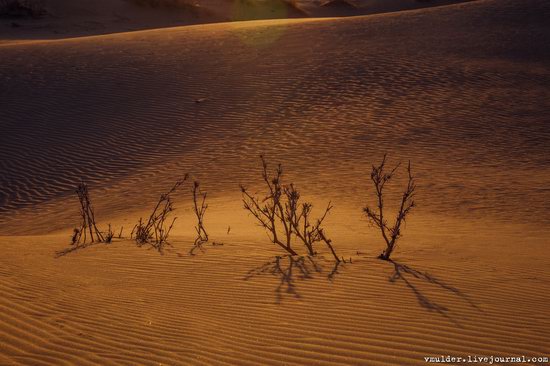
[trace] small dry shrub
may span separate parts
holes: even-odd
[[[371,225],[379,229],[382,236],[386,244],[386,248],[379,256],[380,259],[389,260],[391,255],[395,248],[399,239],[402,235],[401,229],[408,215],[415,206],[414,198],[416,189],[416,181],[412,174],[410,160],[407,167],[408,177],[407,185],[403,192],[399,208],[394,222],[389,224],[384,211],[385,207],[384,192],[385,185],[393,178],[400,164],[390,171],[386,171],[386,155],[384,155],[382,162],[377,166],[373,165],[370,178],[373,183],[377,200],[376,208],[373,208],[368,205],[363,209]]]
[[[193,196],[193,208],[195,215],[197,219],[197,224],[195,228],[197,236],[194,242],[195,247],[204,243],[208,242],[209,238],[208,234],[205,229],[204,224],[204,217],[206,210],[208,206],[206,202],[207,193],[201,191],[199,181],[194,181],[192,192]]]
[[[110,223],[107,231],[103,232],[98,229],[95,216],[95,212],[92,204],[87,184],[83,180],[77,187],[75,191],[78,197],[80,205],[80,215],[81,221],[78,227],[74,228],[72,237],[71,244],[76,246],[96,242],[111,243],[114,236],[114,234]]]
[[[175,216],[170,222],[169,217],[174,210],[173,201],[171,195],[187,180],[188,176],[186,174],[184,178],[176,182],[168,192],[161,194],[159,200],[147,220],[140,218],[138,224],[135,225],[131,235],[136,241],[138,245],[150,244],[160,252],[162,252],[167,242],[170,233],[177,218]]]
[[[312,203],[300,201],[300,193],[292,183],[285,185],[282,181],[283,172],[282,165],[278,165],[273,174],[269,173],[268,165],[264,157],[260,156],[262,167],[262,178],[268,191],[261,197],[251,194],[247,188],[241,185],[241,189],[244,208],[252,214],[261,227],[266,230],[272,242],[278,245],[291,255],[298,255],[293,246],[296,239],[306,247],[309,255],[316,255],[315,244],[323,241],[330,249],[336,261],[340,261],[332,245],[332,241],[328,239],[322,227],[323,222],[332,208],[330,202],[322,215],[318,220],[311,220],[311,214],[313,207]]]

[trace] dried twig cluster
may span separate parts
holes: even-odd
[[[380,259],[389,260],[391,255],[395,248],[398,240],[401,236],[401,229],[408,215],[415,206],[414,198],[416,187],[415,179],[412,174],[410,160],[407,167],[408,177],[407,185],[403,193],[398,212],[393,224],[389,225],[384,213],[385,204],[384,201],[384,190],[386,183],[390,181],[393,177],[400,164],[387,173],[386,169],[386,156],[385,154],[382,161],[378,166],[372,165],[371,178],[374,186],[377,199],[377,205],[375,210],[367,205],[364,209],[367,218],[372,225],[378,228],[386,244],[386,248],[379,256]]]
[[[161,194],[159,199],[147,220],[140,218],[138,223],[134,227],[130,236],[135,239],[138,245],[150,244],[160,252],[162,252],[167,242],[169,236],[177,217],[175,217],[170,221],[169,216],[174,210],[173,202],[171,196],[188,178],[186,174],[183,179],[177,181],[168,192]]]
[[[193,245],[198,246],[204,244],[202,243],[208,242],[209,238],[208,234],[205,229],[204,224],[204,217],[206,210],[208,206],[206,202],[207,193],[201,191],[200,187],[200,183],[198,181],[194,181],[192,190],[193,200],[193,208],[195,215],[197,219],[197,224],[195,228],[197,235]]]
[[[131,231],[130,238],[135,240],[139,247],[147,243],[162,253],[167,243],[177,217],[170,217],[175,209],[172,196],[188,179],[187,173],[182,179],[177,181],[166,193],[160,195],[159,199],[150,214],[146,219],[141,218]],[[96,223],[94,210],[90,200],[88,186],[83,182],[77,186],[76,192],[79,198],[80,204],[81,223],[79,227],[74,229],[72,237],[72,244],[84,244],[88,241],[93,242],[103,242],[110,243],[115,237],[115,232],[109,223],[107,232],[103,232],[99,230]],[[206,202],[207,194],[201,190],[199,182],[195,181],[192,188],[193,208],[197,221],[195,228],[197,236],[194,242],[194,248],[199,247],[208,241],[209,237],[204,225],[204,216],[208,206]],[[123,227],[121,227],[117,238],[122,238]],[[223,245],[214,241],[213,245]]]
[[[76,191],[75,191],[78,197],[80,205],[80,215],[81,219],[79,227],[74,228],[71,240],[71,245],[77,245],[96,242],[101,242],[110,243],[114,235],[110,224],[107,232],[103,233],[98,229],[95,217],[95,213],[91,201],[87,184],[82,181],[77,187]]]
[[[322,215],[316,219],[312,218],[313,205],[309,202],[303,202],[299,191],[293,183],[283,184],[283,167],[280,163],[272,173],[264,157],[260,155],[262,171],[261,175],[266,191],[263,195],[257,196],[241,185],[242,200],[245,208],[266,231],[272,243],[276,244],[283,249],[291,256],[297,256],[296,243],[300,243],[306,248],[308,256],[315,256],[318,243],[324,243],[337,262],[344,261],[337,254],[331,241],[322,225],[333,207],[329,202]],[[386,247],[378,258],[388,261],[402,235],[402,228],[410,212],[415,206],[416,181],[412,174],[411,163],[407,164],[408,181],[402,195],[395,221],[390,224],[386,218],[384,194],[386,185],[394,176],[401,164],[388,171],[386,169],[386,154],[379,165],[373,165],[370,177],[375,189],[377,203],[375,209],[368,205],[363,210],[370,224],[377,228],[385,242]],[[174,209],[172,194],[189,179],[187,173],[183,179],[176,182],[168,192],[162,194],[147,219],[140,218],[138,223],[134,227],[130,236],[139,245],[149,244],[162,253],[164,248],[168,244],[168,239],[177,217],[170,218]],[[83,182],[78,185],[76,192],[80,203],[80,226],[74,229],[72,240],[73,245],[98,242],[110,243],[116,235],[109,223],[107,232],[103,232],[98,229],[87,185]],[[210,240],[205,228],[204,219],[208,204],[206,203],[207,193],[202,191],[198,181],[194,181],[191,191],[193,200],[193,210],[197,220],[195,228],[196,236],[191,254],[197,249],[203,250],[202,245]],[[122,227],[117,237],[122,238]],[[213,241],[212,245],[223,245]]]
[[[260,156],[262,167],[262,178],[268,190],[263,197],[258,197],[250,193],[248,189],[241,185],[241,189],[244,208],[252,214],[261,227],[266,230],[271,241],[278,245],[291,255],[298,255],[293,246],[295,239],[301,242],[307,249],[309,255],[316,255],[315,244],[323,241],[330,249],[336,261],[340,261],[332,245],[332,241],[328,239],[322,227],[323,222],[332,208],[330,202],[322,215],[318,220],[311,220],[312,204],[308,202],[300,202],[300,193],[293,184],[286,185],[282,184],[283,169],[281,164],[278,165],[273,174],[269,174],[268,165],[264,157]]]

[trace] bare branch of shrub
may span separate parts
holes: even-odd
[[[313,205],[308,202],[300,203],[300,194],[292,182],[289,186],[285,186],[284,190],[286,198],[285,207],[285,218],[289,223],[293,230],[294,235],[305,245],[308,251],[309,255],[317,255],[314,247],[315,243],[323,241],[331,251],[336,261],[340,261],[333,248],[332,241],[325,236],[322,227],[323,222],[333,207],[330,201],[321,218],[320,217],[314,225],[310,222]]]
[[[96,224],[95,213],[91,200],[88,187],[86,183],[83,180],[77,187],[75,191],[78,197],[80,206],[80,225],[73,229],[71,244],[77,248],[85,246],[88,243],[111,243],[115,235],[110,223],[108,226],[108,230],[105,232],[100,231]],[[122,228],[118,237],[121,238],[122,234]]]
[[[389,260],[391,255],[395,248],[398,240],[402,236],[401,228],[411,210],[415,207],[415,203],[414,199],[416,188],[416,181],[412,174],[411,165],[410,160],[407,167],[408,177],[407,185],[402,195],[400,206],[394,223],[390,226],[384,215],[384,190],[386,183],[390,181],[393,177],[400,164],[387,173],[385,169],[387,155],[385,154],[381,163],[377,166],[372,165],[371,179],[375,188],[377,199],[377,207],[375,210],[367,205],[364,209],[367,218],[372,225],[378,228],[386,244],[385,250],[380,254],[379,258],[385,260]]]
[[[94,210],[91,201],[87,184],[83,180],[77,187],[76,191],[75,191],[78,197],[80,205],[80,215],[81,219],[80,226],[74,229],[71,244],[74,245],[85,244],[89,240],[91,243],[96,242],[104,242],[105,238],[101,232],[97,227]]]
[[[330,250],[336,261],[336,262],[340,262],[341,261],[337,254],[336,253],[332,245],[332,240],[326,237],[326,236],[323,229],[318,229],[318,234],[320,238],[327,246]],[[344,261],[345,263],[345,261],[342,257],[342,261]]]
[[[284,249],[291,255],[298,255],[291,247],[292,229],[288,222],[284,219],[285,215],[281,200],[283,193],[283,188],[281,184],[281,180],[283,172],[281,164],[278,165],[273,176],[269,175],[267,163],[263,156],[260,156],[262,164],[262,177],[268,190],[267,194],[263,199],[252,195],[245,187],[241,185],[241,190],[243,197],[244,208],[250,212],[256,219],[260,226],[264,227],[268,233],[272,242],[278,245]],[[279,225],[283,226],[284,234],[280,235],[279,230]],[[279,239],[282,235],[283,239]]]
[[[105,242],[107,243],[111,243],[115,235],[112,229],[111,224],[108,224],[108,230],[105,236]]]
[[[187,173],[184,178],[176,182],[169,191],[161,195],[156,205],[147,220],[140,218],[138,224],[132,229],[131,237],[135,239],[138,245],[150,244],[160,252],[162,252],[167,242],[170,233],[177,218],[176,217],[169,221],[170,214],[174,211],[173,202],[171,196],[188,178]]]
[[[311,221],[312,204],[308,202],[300,203],[300,194],[294,184],[282,185],[283,170],[281,164],[278,165],[273,175],[269,174],[267,163],[263,156],[260,156],[262,165],[262,177],[267,189],[266,196],[262,198],[251,195],[245,187],[241,186],[241,190],[243,197],[244,208],[254,216],[261,227],[266,230],[271,241],[284,249],[291,255],[298,255],[292,246],[293,239],[297,239],[302,242],[307,249],[309,255],[317,255],[314,246],[317,242],[324,241],[332,252],[336,260],[340,260],[334,251],[330,240],[322,233],[322,224],[332,208],[331,202],[329,203],[322,216],[313,223]]]
[[[195,227],[196,233],[197,231],[197,236],[194,242],[195,247],[204,243],[208,242],[209,238],[208,234],[205,229],[204,224],[204,217],[206,210],[208,206],[206,202],[207,193],[201,191],[199,182],[195,181],[193,185],[192,194],[193,192],[193,209],[197,219],[197,224]]]

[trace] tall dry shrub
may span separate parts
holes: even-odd
[[[283,172],[282,165],[278,164],[274,172],[270,174],[267,163],[264,157],[260,156],[262,168],[262,179],[267,191],[261,196],[254,195],[245,187],[241,185],[242,198],[244,207],[256,220],[258,224],[266,230],[271,241],[293,256],[298,254],[295,248],[295,241],[301,242],[306,248],[309,255],[316,255],[315,244],[323,241],[333,255],[336,261],[340,261],[333,247],[332,242],[326,235],[322,227],[323,222],[332,208],[330,202],[322,215],[319,219],[311,219],[313,205],[308,202],[301,202],[301,195],[293,183],[286,185],[282,183]]]
[[[363,210],[370,224],[379,230],[382,237],[385,242],[386,247],[379,256],[380,259],[389,260],[402,234],[402,227],[411,211],[415,206],[414,198],[416,190],[416,181],[412,174],[411,163],[409,160],[407,168],[408,178],[407,184],[402,194],[398,212],[393,222],[389,223],[386,217],[384,190],[386,185],[394,176],[400,165],[400,164],[388,171],[386,169],[386,161],[387,155],[385,154],[381,163],[377,166],[373,165],[370,177],[375,189],[376,201],[376,206],[374,207],[367,205]]]

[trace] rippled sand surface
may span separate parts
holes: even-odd
[[[0,46],[0,238],[7,254],[2,260],[0,335],[0,363],[45,364],[171,364],[424,364],[422,355],[446,353],[548,355],[548,252],[550,185],[550,97],[549,4],[542,0],[483,0],[451,6],[400,13],[341,19],[282,20],[196,26],[54,41],[19,42]],[[259,189],[259,153],[284,164],[287,179],[296,182],[316,204],[335,203],[328,225],[341,254],[355,259],[331,282],[332,263],[310,264],[312,280],[306,275],[291,287],[269,264],[278,253],[241,208],[239,183]],[[175,196],[180,208],[173,251],[162,257],[122,241],[111,247],[95,247],[54,260],[53,252],[62,249],[76,220],[78,207],[72,192],[80,178],[89,182],[100,222],[129,226],[186,171],[198,178],[211,195],[207,221],[213,235],[226,243],[196,257],[187,256],[193,230],[187,189]],[[412,217],[396,257],[402,267],[373,260],[382,244],[362,216],[361,207],[373,196],[369,184],[370,166],[387,153],[392,164],[410,159],[419,182],[418,208]],[[13,237],[7,235],[42,235],[54,233],[64,236]]]

